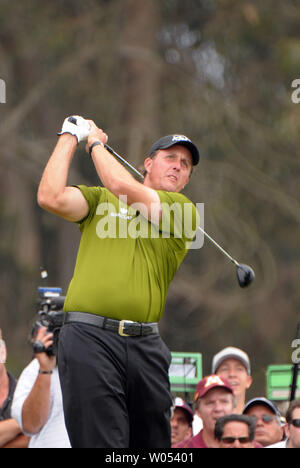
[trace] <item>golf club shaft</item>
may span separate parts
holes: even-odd
[[[238,262],[215,241],[211,236],[206,233],[202,227],[198,226],[198,228],[213,244],[226,256],[237,266],[239,266],[239,262]]]
[[[107,150],[109,152],[115,157],[123,164],[134,174],[140,178],[142,180],[144,180],[144,176],[127,161],[117,153],[109,146],[106,144],[105,143],[105,147]]]
[[[106,143],[105,147],[107,150],[131,171],[134,175],[138,176],[141,180],[144,180],[144,176],[136,169],[126,160],[117,153],[109,146]],[[211,242],[233,263],[237,266],[239,266],[239,263],[227,252],[209,235],[206,233],[202,227],[198,226],[198,228],[210,241]]]

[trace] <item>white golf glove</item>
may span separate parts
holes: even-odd
[[[78,143],[82,141],[87,139],[90,130],[90,126],[89,122],[82,117],[77,115],[72,115],[74,116],[67,117],[64,121],[63,123],[61,132],[58,133],[58,135],[61,135],[65,133],[69,133],[75,136],[76,136]]]

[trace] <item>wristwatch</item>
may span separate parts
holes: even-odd
[[[94,146],[100,145],[104,147],[104,144],[99,140],[100,141],[95,141],[94,144],[93,142],[89,148],[89,153],[91,157],[91,153]]]

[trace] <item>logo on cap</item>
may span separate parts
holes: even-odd
[[[217,385],[224,386],[225,384],[222,379],[218,376],[216,375],[211,376],[207,377],[206,382],[204,386],[204,387],[208,387],[212,385]]]
[[[183,135],[174,135],[173,134],[172,141],[187,141],[191,142],[191,140],[187,137]]]
[[[216,387],[220,387],[232,393],[233,393],[232,387],[231,387],[229,382],[225,379],[224,379],[217,375],[212,375],[204,377],[197,385],[196,392],[194,398],[195,402],[198,398],[202,398],[207,392]]]

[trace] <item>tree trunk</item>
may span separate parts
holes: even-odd
[[[158,57],[156,53],[157,47],[157,35],[159,24],[159,17],[158,4],[156,0],[146,0],[139,2],[132,0],[125,0],[124,5],[124,27],[121,36],[120,52],[121,56],[121,77],[120,94],[121,110],[120,115],[121,119],[123,141],[127,156],[131,163],[135,165],[142,164],[152,143],[153,138],[157,131],[156,125],[158,106],[158,93],[160,69]]]

